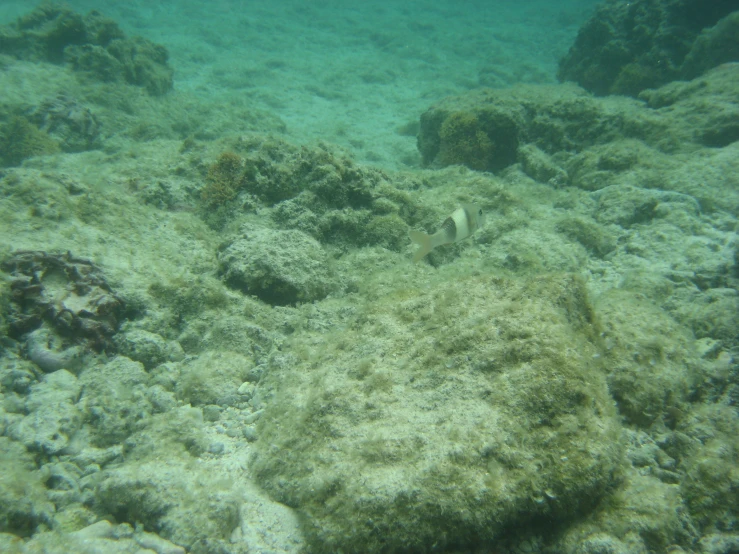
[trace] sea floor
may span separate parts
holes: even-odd
[[[739,66],[727,63],[692,82],[674,83],[650,94],[655,103],[625,97],[597,98],[556,80],[557,64],[596,5],[595,1],[403,2],[72,2],[76,11],[101,10],[127,32],[167,46],[174,71],[174,90],[156,98],[133,84],[95,82],[61,65],[0,57],[0,105],[5,119],[39,142],[39,153],[0,169],[0,551],[12,554],[66,553],[246,554],[252,552],[442,552],[574,554],[681,552],[727,554],[737,551],[739,396],[737,326],[739,143],[732,140]],[[541,141],[515,149],[516,162],[495,173],[439,163],[423,168],[417,141],[422,113],[459,104],[473,110],[481,97],[514,114],[520,101],[537,107],[538,120],[516,120]],[[70,122],[94,113],[95,147],[63,152],[28,129],[34,109],[50,98]],[[481,208],[487,217],[469,238],[440,246],[415,265],[409,229],[433,232],[461,206]],[[0,3],[0,24],[8,23],[32,9],[26,1]],[[473,158],[483,140],[446,153]],[[562,138],[577,147],[543,152]]]

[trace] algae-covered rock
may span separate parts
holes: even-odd
[[[127,37],[115,22],[96,11],[92,11],[84,16],[63,5],[47,2],[20,18],[13,24],[0,27],[0,52],[24,60],[41,61],[59,64],[65,62],[73,68],[101,81],[122,81],[145,88],[151,95],[161,95],[171,90],[173,72],[168,63],[168,53],[164,47],[141,37]]]
[[[670,122],[672,132],[684,143],[693,142],[711,148],[724,148],[739,140],[739,98],[736,93],[739,76],[739,63],[726,63],[712,69],[690,81],[675,81],[655,90],[647,90],[640,94],[640,98],[646,100],[651,108],[659,109]],[[709,162],[703,165],[714,165]]]
[[[157,365],[170,361],[178,361],[184,359],[184,353],[178,341],[169,341],[160,335],[141,329],[129,329],[116,336],[116,344],[121,354],[142,363],[147,369],[151,369]]]
[[[683,77],[694,78],[707,70],[729,62],[736,62],[739,58],[739,17],[739,5],[736,5],[737,10],[731,13],[717,22],[714,26],[704,29],[694,42],[690,51],[687,55],[682,66],[681,71]]]
[[[26,537],[31,535],[39,524],[51,522],[54,506],[46,499],[42,474],[36,470],[37,467],[32,457],[21,444],[6,437],[0,437],[0,533],[12,533],[17,536]],[[0,546],[5,544],[0,540]]]
[[[219,255],[221,271],[227,284],[273,305],[286,305],[317,300],[325,297],[333,290],[337,288],[337,282],[331,271],[328,256],[318,242],[301,232],[294,230],[284,231],[258,227],[244,226],[241,235],[230,242]]]
[[[664,155],[679,152],[693,153],[702,147],[725,148],[739,139],[739,102],[735,91],[739,64],[728,62],[689,82],[672,82],[656,90],[646,90],[639,95],[640,101],[623,97],[593,98],[582,89],[570,84],[559,86],[519,86],[501,90],[482,89],[441,99],[421,115],[418,142],[424,165],[433,167],[460,164],[476,170],[498,171],[517,163],[533,178],[558,186],[565,183],[592,190],[621,182],[623,175],[638,168],[653,168],[656,174],[649,177],[651,188],[671,189],[671,179],[660,178],[666,164],[675,162]],[[633,180],[643,186],[645,177]]]
[[[675,449],[681,458],[681,466],[686,476],[680,481],[680,489],[694,521],[705,534],[726,529],[734,529],[739,518],[739,469],[736,464],[739,454],[739,415],[729,396],[714,404],[705,404],[696,408],[679,423],[677,430],[689,445],[679,449],[675,444]]]
[[[122,356],[118,356],[106,363],[96,365],[81,374],[80,381],[83,387],[82,403],[87,419],[90,424],[90,439],[95,446],[104,447],[115,445],[127,439],[131,434],[145,426],[154,409],[146,394],[147,388],[148,376],[142,364]]]
[[[254,365],[253,360],[235,352],[223,351],[205,352],[200,356],[187,362],[183,369],[183,373],[177,385],[177,392],[181,398],[192,405],[215,404],[228,406],[233,404],[239,397],[238,390],[246,379],[249,371]]]
[[[708,3],[702,0],[636,0],[629,2],[603,2],[592,17],[583,25],[573,46],[560,62],[558,79],[574,81],[595,94],[623,94],[636,96],[641,90],[657,87],[682,76],[681,67],[696,42],[706,44],[708,36],[700,34],[702,30],[713,26],[723,18],[739,8],[737,0],[725,0]],[[695,63],[689,63],[688,78],[696,75]],[[722,37],[726,32],[721,30],[715,33]],[[721,63],[720,56],[715,62]]]
[[[105,472],[96,497],[99,508],[115,514],[123,521],[138,522],[147,522],[147,530],[155,530],[165,538],[190,550],[199,542],[210,545],[211,550],[200,547],[200,552],[218,551],[227,553],[228,538],[239,522],[238,503],[235,495],[230,494],[228,482],[217,477],[209,476],[206,469],[190,462],[170,455],[167,459],[143,462],[133,462]]]
[[[45,132],[37,127],[26,118],[21,116],[16,116],[0,127],[0,165],[7,166],[15,166],[20,164],[25,160],[32,157],[57,153],[60,149],[58,143]]]
[[[68,447],[72,438],[82,425],[82,414],[76,403],[79,397],[81,388],[77,378],[66,370],[62,369],[46,375],[37,383],[31,386],[26,405],[27,415],[17,422],[10,425],[8,429],[8,436],[22,443],[30,450],[49,455],[58,455]]]
[[[552,550],[564,554],[644,554],[658,552],[685,552],[677,544],[690,543],[694,538],[694,530],[685,515],[686,507],[680,495],[679,486],[665,482],[655,477],[643,474],[634,470],[630,472],[616,492],[588,517],[568,528],[557,540]]]
[[[490,543],[512,528],[541,516],[554,521],[587,511],[618,481],[623,445],[594,342],[597,330],[582,281],[566,275],[540,278],[521,284],[490,277],[474,277],[435,286],[430,292],[398,291],[365,306],[356,323],[343,331],[295,340],[288,353],[273,357],[271,368],[260,386],[274,389],[274,397],[261,420],[253,471],[272,497],[302,512],[309,542],[320,552],[380,552],[423,551]]]
[[[494,90],[482,89],[440,100],[421,115],[418,147],[426,166],[441,166],[460,164],[476,170],[495,171],[503,169],[519,161],[532,171],[532,149],[526,145],[534,146],[540,151],[537,156],[565,151],[578,151],[594,145],[607,143],[621,137],[646,138],[659,136],[665,124],[656,115],[642,110],[640,103],[627,99],[594,99],[577,86],[519,86],[510,89]],[[547,180],[567,178],[563,171],[550,163],[548,168],[531,172]]]
[[[381,170],[358,164],[345,154],[324,144],[313,147],[299,147],[280,140],[255,136],[232,141],[231,150],[222,152],[208,168],[201,191],[205,219],[212,227],[223,228],[228,219],[241,217],[245,206],[265,205],[271,207],[270,216],[280,228],[300,230],[321,242],[343,247],[376,245],[398,251],[406,240],[408,224],[416,223],[418,208],[404,189],[417,188],[418,184],[411,178],[393,178]]]
[[[60,94],[48,98],[35,108],[30,115],[31,120],[44,132],[48,133],[51,137],[57,140],[62,150],[66,152],[76,152],[93,149],[101,145],[100,136],[100,124],[97,118],[90,108],[79,100],[67,95]]]
[[[671,421],[686,401],[692,382],[696,377],[694,367],[698,361],[689,332],[668,315],[638,294],[620,290],[613,290],[601,296],[596,303],[603,325],[603,336],[609,373],[608,380],[611,393],[615,399],[620,412],[627,422],[647,427],[656,421]]]

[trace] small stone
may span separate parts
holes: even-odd
[[[111,537],[113,533],[114,527],[111,523],[106,520],[100,520],[100,521],[72,533],[71,534],[81,539],[85,540],[105,538]]]
[[[247,400],[253,396],[255,388],[255,385],[252,383],[247,381],[242,384],[238,389],[238,394],[242,396]]]
[[[142,532],[135,535],[134,538],[139,545],[143,548],[152,550],[159,554],[186,554],[185,549],[152,533]]]
[[[244,420],[246,424],[251,424],[257,421],[263,414],[264,410],[259,410],[245,417]]]

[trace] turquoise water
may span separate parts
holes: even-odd
[[[65,8],[3,0],[0,14],[0,553],[315,554],[359,553],[538,554],[739,553],[739,53],[739,7],[735,0],[536,1],[116,2],[70,1]]]
[[[82,14],[94,8],[117,21],[128,34],[139,34],[167,47],[175,71],[176,91],[191,93],[215,109],[235,104],[276,113],[285,122],[288,136],[299,142],[323,139],[349,148],[357,158],[396,168],[417,162],[414,137],[398,138],[396,129],[414,120],[433,100],[482,85],[501,87],[521,82],[554,83],[557,63],[571,45],[579,25],[592,13],[595,1],[580,1],[554,5],[550,2],[503,2],[458,4],[454,2],[275,2],[265,3],[220,1],[168,3],[134,2],[124,4],[75,1],[68,4]],[[28,3],[8,1],[0,9],[0,21],[9,22],[28,10]]]

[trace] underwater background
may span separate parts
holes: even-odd
[[[334,553],[615,554],[739,552],[739,37],[739,0],[398,1],[250,2],[235,0],[34,3],[6,0],[0,4],[0,553],[9,553]],[[415,264],[412,256],[427,233],[434,249]]]

